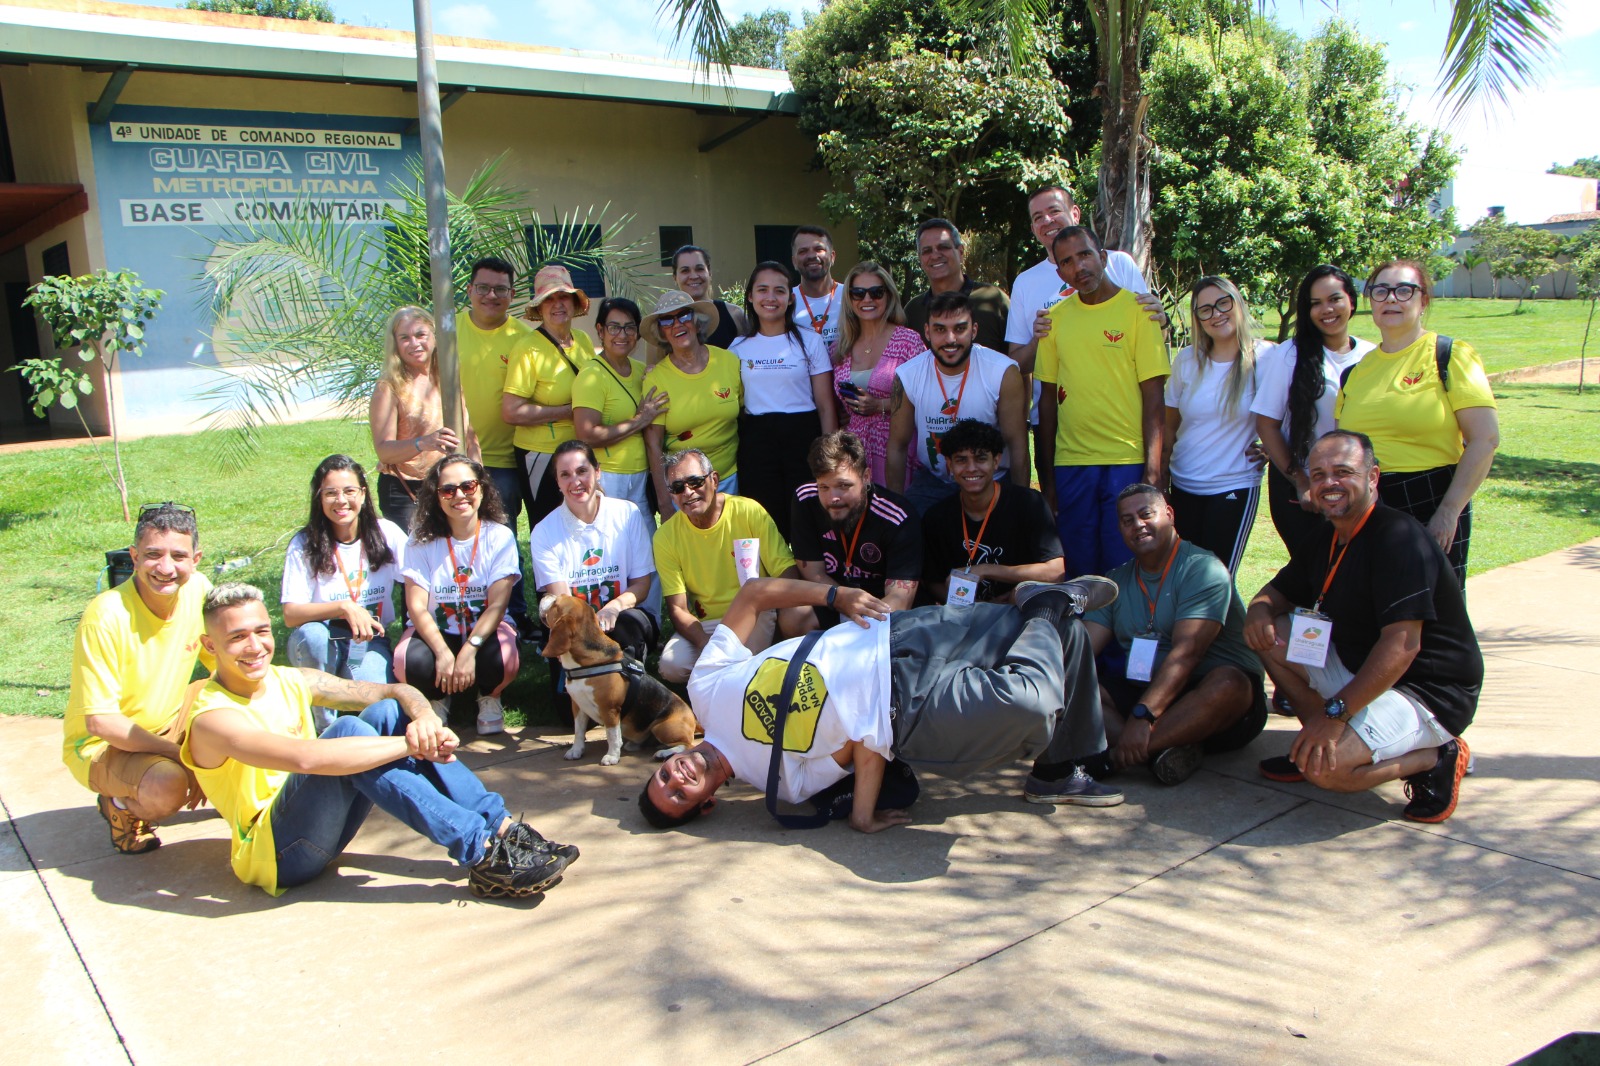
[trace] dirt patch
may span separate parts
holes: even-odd
[[[1584,365],[1581,360],[1570,360],[1562,362],[1516,369],[1489,375],[1490,383],[1571,384],[1576,385],[1579,381],[1580,367]],[[1600,355],[1587,360],[1587,367],[1583,377],[1585,384],[1600,385]]]

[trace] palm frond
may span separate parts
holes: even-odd
[[[1554,52],[1559,18],[1547,0],[1454,0],[1444,63],[1444,79],[1438,93],[1453,118],[1459,116],[1472,102],[1507,102],[1513,91],[1533,85],[1546,59]]]
[[[657,10],[657,20],[672,24],[675,42],[689,45],[697,67],[708,75],[715,70],[725,81],[731,73],[729,25],[723,12],[720,0],[661,0]]]

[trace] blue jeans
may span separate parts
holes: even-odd
[[[348,627],[341,623],[336,627],[343,635],[335,635],[327,621],[312,621],[292,630],[288,637],[287,656],[290,666],[314,669],[347,679],[385,683],[394,681],[392,649],[386,636],[381,636],[363,644],[350,639]],[[313,714],[319,733],[337,718],[337,712],[324,708],[313,708]]]
[[[509,815],[501,796],[488,790],[462,762],[434,763],[407,757],[372,769],[344,776],[291,774],[275,797],[270,812],[280,887],[294,887],[317,877],[349,843],[375,805],[441,846],[464,868],[483,859],[487,841]],[[382,700],[355,716],[345,716],[330,726],[320,739],[365,736],[403,736],[409,722],[394,700]]]
[[[525,492],[525,484],[522,472],[514,468],[485,467],[499,495],[507,517],[507,525],[515,536],[517,530],[517,520],[522,511]],[[520,572],[520,554],[519,550],[519,573],[512,589],[508,613],[519,632],[528,624],[528,607],[525,599],[523,576]]]
[[[958,494],[960,488],[952,481],[946,481],[935,474],[928,467],[916,466],[913,471],[904,494],[920,518],[925,516],[927,512],[934,504]]]
[[[1089,574],[1103,575],[1133,556],[1123,540],[1118,525],[1116,497],[1122,489],[1141,480],[1145,474],[1143,464],[1113,465],[1057,466],[1054,470],[1056,490],[1057,524],[1064,555],[1066,573],[1070,576]]]

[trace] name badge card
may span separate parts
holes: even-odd
[[[954,570],[950,574],[946,602],[946,606],[955,608],[962,611],[969,610],[976,601],[980,581],[966,571]]]
[[[1153,637],[1134,637],[1128,653],[1126,675],[1129,680],[1147,682],[1152,679],[1159,643],[1158,639]]]
[[[1327,616],[1304,608],[1296,608],[1290,618],[1291,628],[1286,657],[1290,662],[1320,668],[1325,665],[1331,642],[1332,621]]]

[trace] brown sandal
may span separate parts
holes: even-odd
[[[111,841],[118,852],[124,854],[137,854],[147,852],[159,846],[160,842],[153,832],[154,826],[138,818],[129,811],[118,807],[108,797],[101,795],[98,800],[98,810],[110,827]]]

